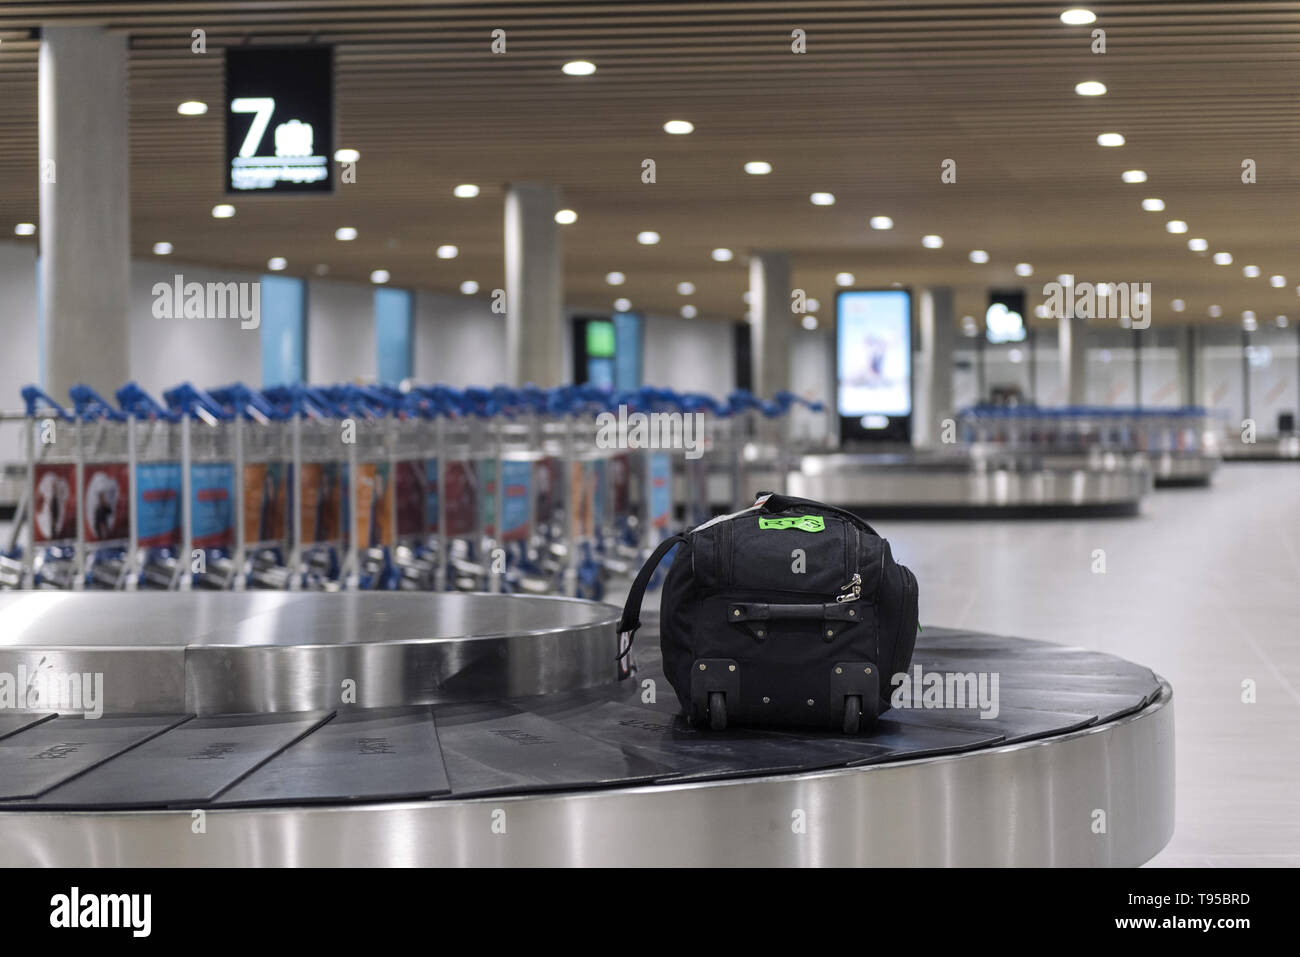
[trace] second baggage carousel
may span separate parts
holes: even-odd
[[[650,621],[637,642],[635,674],[620,682],[615,665],[617,608],[565,599],[475,595],[24,595],[0,596],[0,616],[10,625],[0,640],[0,727],[0,864],[150,865],[359,864],[1139,864],[1155,854],[1173,832],[1172,690],[1147,669],[1105,654],[1022,639],[927,627],[918,642],[907,694],[869,736],[778,730],[705,731],[686,724],[664,676]]]

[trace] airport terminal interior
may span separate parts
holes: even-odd
[[[1300,864],[1300,430],[1300,164],[1296,151],[1300,4],[1285,2],[616,2],[325,0],[195,2],[0,2],[0,864],[23,866],[428,866],[1293,867]],[[199,821],[223,840],[189,839]]]

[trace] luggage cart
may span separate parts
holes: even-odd
[[[231,557],[233,572],[231,588],[286,589],[290,577],[286,557],[289,543],[288,510],[289,448],[285,420],[274,405],[262,394],[240,383],[211,390],[208,394],[231,415],[230,428],[233,434],[234,472],[234,545]]]
[[[132,535],[131,424],[127,416],[86,385],[78,383],[69,390],[80,426],[78,430],[81,464],[78,501],[82,527],[80,531],[84,545],[86,587],[123,590],[132,576],[134,545]]]
[[[182,569],[179,584],[181,591],[193,588],[224,590],[232,588],[241,570],[235,556],[237,532],[237,490],[240,454],[236,447],[236,423],[238,416],[205,391],[186,383],[163,394],[168,406],[180,415],[182,462],[182,555],[190,556]]]
[[[81,486],[80,427],[77,417],[36,386],[27,386],[21,391],[27,417],[25,440],[27,476],[23,587],[34,588],[80,590],[84,583],[82,576],[84,544],[83,529],[78,513]]]
[[[139,588],[172,590],[179,587],[183,568],[188,566],[190,555],[184,548],[183,516],[184,484],[180,414],[163,406],[135,383],[127,383],[114,394],[120,407],[128,417],[128,453],[131,463],[132,490],[130,568],[126,588],[131,591]]]

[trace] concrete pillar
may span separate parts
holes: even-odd
[[[1200,405],[1201,401],[1201,393],[1203,380],[1201,338],[1200,331],[1191,325],[1180,330],[1177,342],[1179,401],[1182,406]]]
[[[914,446],[934,446],[942,441],[942,422],[953,415],[953,358],[957,335],[954,323],[954,295],[950,287],[930,287],[922,290],[918,302],[919,350],[916,363],[917,376],[914,387],[912,437]]]
[[[44,27],[39,56],[40,255],[42,305],[43,383],[48,392],[61,400],[73,384],[85,382],[108,396],[129,378],[129,324],[130,234],[127,65],[126,35],[107,32],[99,27]]]
[[[561,385],[566,378],[566,350],[572,340],[564,324],[562,257],[558,227],[554,219],[559,197],[555,187],[538,184],[513,184],[508,189],[505,202],[506,326],[507,372],[509,381],[517,386],[530,382],[542,387]]]
[[[791,375],[791,341],[794,319],[791,310],[791,275],[788,254],[774,252],[760,252],[750,258],[751,334],[755,394],[765,398],[790,387]]]
[[[1083,405],[1086,401],[1086,356],[1087,330],[1084,318],[1067,315],[1059,319],[1059,340],[1058,344],[1062,390],[1067,405]]]

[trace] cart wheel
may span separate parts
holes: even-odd
[[[843,731],[847,734],[858,734],[861,722],[861,697],[857,695],[850,695],[845,697],[845,707],[843,719]]]
[[[727,720],[725,692],[710,692],[708,698],[708,711],[711,730],[720,731],[726,728]]]

